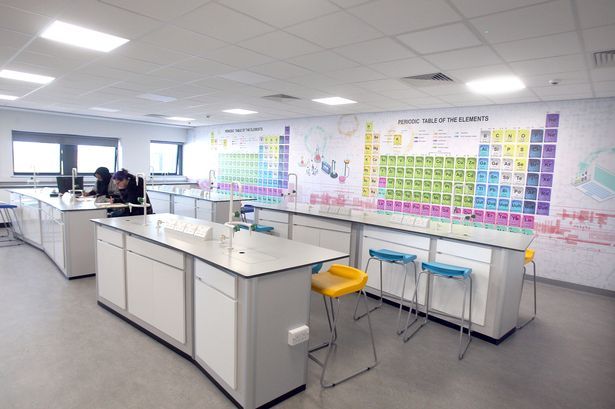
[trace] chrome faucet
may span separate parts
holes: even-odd
[[[229,217],[228,221],[224,225],[229,228],[229,244],[227,248],[232,252],[233,246],[233,237],[235,232],[239,230],[239,226],[243,226],[247,227],[251,235],[253,228],[252,224],[239,221],[232,221],[236,213],[234,211],[234,186],[237,185],[237,192],[241,194],[242,188],[241,183],[237,181],[233,181],[230,185],[229,214],[228,212]]]
[[[214,189],[215,185],[214,179],[215,181],[216,179],[216,173],[214,169],[210,169],[209,172],[208,176],[209,182],[209,188],[210,192]]]
[[[76,180],[78,173],[77,168],[72,168],[71,173],[72,186],[71,195],[71,201],[75,201],[76,193],[80,191],[82,196],[83,194],[83,190],[81,189],[76,189],[77,185],[76,184]]]

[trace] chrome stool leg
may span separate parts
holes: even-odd
[[[534,308],[533,315],[529,319],[519,324],[518,322],[516,329],[519,330],[523,328],[532,321],[534,320],[537,314],[537,296],[536,273],[536,265],[534,260],[532,260],[531,263],[533,266],[533,297]],[[522,281],[522,285],[521,289],[523,293],[523,288],[526,275],[526,266],[524,266],[524,271]]]
[[[409,310],[407,319],[406,323],[406,327],[403,333],[404,334],[403,341],[406,342],[411,338],[423,327],[428,323],[429,307],[429,289],[430,273],[424,270],[418,273],[417,281],[413,297],[413,301],[415,305],[416,316],[414,321],[410,325],[410,317],[412,314],[412,310]],[[418,327],[414,329],[410,334],[408,331],[412,325],[418,321],[419,308],[418,305],[418,290],[420,282],[421,277],[423,274],[426,275],[427,283],[426,288],[425,311],[425,316],[423,320]]]
[[[400,335],[406,331],[408,327],[412,326],[418,319],[418,303],[413,302],[415,299],[414,294],[409,307],[409,313],[410,315],[414,304],[415,315],[415,319],[409,325],[406,321],[406,326],[402,329],[400,325],[402,313],[404,296],[406,283],[406,279],[408,274],[407,264],[404,265],[405,273],[403,285],[401,295],[399,301],[399,308],[397,324],[397,335]],[[412,264],[413,266],[414,277],[415,291],[418,285],[417,280],[417,269],[416,264],[413,260]]]
[[[472,339],[471,336],[471,329],[472,295],[472,278],[473,277],[469,276],[463,279],[464,285],[464,292],[462,309],[461,318],[460,333],[459,338],[459,353],[458,358],[459,360],[463,359],[464,355],[467,350]],[[468,331],[468,340],[464,348],[463,346],[463,334],[464,328],[465,310],[467,290],[468,285],[467,284],[468,279],[470,283],[470,301],[469,308]]]
[[[371,312],[383,306],[383,294],[382,271],[382,261],[374,257],[370,257],[367,262],[365,271],[368,272],[369,264],[372,259],[380,261],[380,299],[377,305],[367,311]],[[353,319],[356,321],[364,317],[368,313],[364,313],[358,316],[357,317],[357,312],[359,304],[360,298],[360,293],[357,299],[353,315]]]

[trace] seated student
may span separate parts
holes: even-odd
[[[118,188],[120,197],[119,202],[129,204],[141,205],[142,203],[138,199],[143,197],[143,190],[144,182],[143,178],[139,177],[137,186],[137,177],[129,173],[126,169],[123,169],[114,173],[113,178],[112,178]],[[139,215],[143,215],[144,209],[140,207],[134,207],[131,212],[130,208],[120,209],[116,210],[110,214],[110,217],[117,217]],[[151,205],[147,209],[147,214],[152,214],[153,210],[147,193],[146,196],[147,203]]]
[[[104,167],[100,167],[95,170],[94,176],[96,177],[96,185],[91,191],[87,193],[87,196],[93,196],[102,197],[100,196],[111,197],[118,196],[119,192],[112,178],[112,174],[110,173],[108,168]]]

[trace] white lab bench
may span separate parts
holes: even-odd
[[[12,222],[18,225],[21,232],[20,238],[32,245],[43,250],[65,276],[70,279],[93,275],[95,271],[95,231],[89,220],[93,218],[106,217],[106,209],[95,206],[93,198],[89,199],[77,199],[73,201],[59,197],[50,197],[51,188],[39,189],[7,189],[10,193],[10,203],[17,206],[15,213],[17,220]]]
[[[524,253],[534,236],[515,233],[460,226],[455,226],[452,233],[448,233],[448,226],[436,224],[431,227],[420,227],[404,223],[402,217],[354,210],[314,206],[303,204],[291,204],[273,205],[253,202],[256,212],[255,218],[258,224],[274,226],[274,233],[298,241],[350,253],[348,264],[361,269],[365,268],[369,255],[369,249],[387,249],[417,255],[416,263],[419,269],[422,261],[435,261],[472,268],[473,284],[473,299],[472,314],[473,330],[489,341],[498,343],[514,331],[517,323],[523,276]],[[445,321],[457,323],[456,319],[450,318],[460,316],[463,293],[458,282],[451,280],[435,280],[430,287],[431,301],[430,313]],[[404,274],[399,266],[383,263],[383,288],[386,298],[394,303],[398,302],[402,289]],[[379,263],[371,263],[366,291],[379,296]],[[405,298],[408,306],[414,291],[414,282],[411,278],[406,281]],[[425,281],[419,287],[419,304],[424,304]]]
[[[263,234],[241,231],[235,234],[232,252],[227,249],[228,240],[221,242],[218,237],[229,234],[228,228],[223,225],[172,214],[153,214],[145,218],[141,216],[110,219],[96,219],[97,275],[97,300],[100,305],[136,326],[192,361],[230,397],[237,406],[249,409],[270,405],[305,389],[307,376],[307,342],[288,346],[288,331],[308,324],[310,292],[311,266],[315,263],[346,259],[348,253],[303,244]],[[163,225],[178,222],[187,223],[194,227],[211,227],[213,236],[208,240],[184,233],[165,229]]]
[[[204,191],[200,189],[192,188],[186,188],[169,185],[163,185],[161,186],[148,186],[148,195],[152,204],[155,213],[168,213],[210,221],[217,223],[225,223],[228,219],[228,213],[230,202],[230,197],[228,194]],[[255,198],[244,195],[240,195],[236,193],[235,200],[233,207],[234,211],[239,211],[241,205],[240,201],[252,200]]]

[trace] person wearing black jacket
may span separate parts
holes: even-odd
[[[128,172],[125,168],[115,173],[112,178],[118,188],[121,202],[127,204],[141,205],[145,193],[146,201],[150,205],[147,209],[147,214],[152,214],[153,210],[148,196],[143,190],[144,186],[145,186],[143,178],[139,177],[137,186],[137,177]],[[111,213],[110,217],[119,217],[126,216],[143,215],[144,209],[140,207],[133,207],[132,210],[130,208],[120,209]]]
[[[87,193],[87,196],[94,196],[101,197],[99,196],[111,197],[118,196],[119,193],[114,181],[112,179],[112,175],[107,167],[100,167],[95,170],[94,176],[96,177],[96,183],[95,187],[91,191]]]

